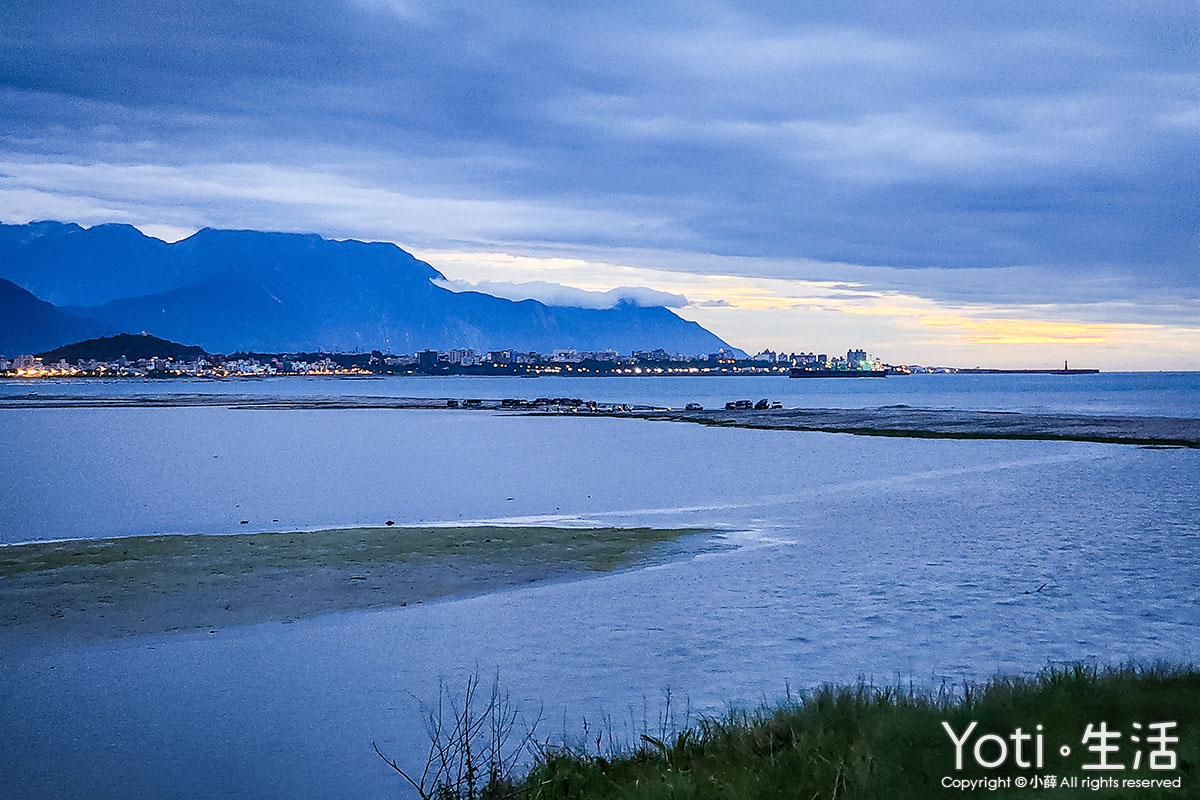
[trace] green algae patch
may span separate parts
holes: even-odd
[[[680,538],[708,532],[693,529],[512,527],[476,526],[468,527],[368,527],[302,532],[217,535],[163,535],[36,543],[0,547],[0,632],[12,636],[80,635],[91,638],[182,630],[208,629],[270,621],[291,621],[333,611],[404,606],[446,597],[485,593],[542,581],[616,570],[684,550]]]

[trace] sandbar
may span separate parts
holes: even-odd
[[[0,639],[39,639],[58,637],[108,638],[138,634],[199,630],[215,632],[230,626],[272,621],[288,622],[334,611],[406,606],[446,597],[479,594],[554,579],[615,570],[684,550],[679,538],[709,532],[692,529],[511,527],[503,526],[439,527],[396,527],[351,528],[305,532],[214,535],[161,535],[30,543],[0,547]]]

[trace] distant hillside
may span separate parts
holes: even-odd
[[[157,292],[196,279],[190,274],[193,266],[171,252],[171,245],[143,234],[132,226],[115,224],[99,225],[86,230],[77,224],[47,221],[20,225],[0,225],[0,276],[14,282],[54,305],[94,305],[114,299]]]
[[[94,320],[80,317],[58,309],[11,282],[0,278],[0,354],[12,356],[37,352],[67,343],[114,332],[114,328]]]
[[[517,302],[476,292],[456,293],[430,282],[443,276],[434,268],[392,244],[325,240],[320,236],[206,229],[171,245],[149,238],[129,226],[107,225],[86,229],[70,224],[44,222],[21,226],[0,226],[0,273],[46,298],[71,305],[66,310],[121,331],[146,331],[170,340],[196,342],[210,352],[390,350],[394,352],[469,347],[479,350],[507,348],[548,352],[555,348],[634,350],[659,348],[689,354],[712,353],[731,346],[695,323],[682,319],[666,308],[622,304],[608,310],[550,306],[532,300]]]
[[[114,336],[95,338],[60,347],[40,354],[44,361],[48,363],[64,359],[71,364],[81,360],[114,361],[123,356],[133,361],[157,357],[178,360],[191,360],[207,354],[201,347],[188,346],[149,335],[118,334]]]

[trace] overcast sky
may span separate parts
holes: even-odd
[[[0,30],[0,220],[51,218],[90,224],[120,220],[172,239],[206,225],[301,231],[395,242],[435,264],[454,285],[597,306],[627,295],[664,302],[740,347],[836,351],[860,345],[892,361],[1034,367],[1072,358],[1079,366],[1200,369],[1200,81],[1200,11],[1194,2],[770,2],[502,3],[373,0],[261,2],[7,2]]]

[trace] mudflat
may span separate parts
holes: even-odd
[[[30,543],[0,547],[0,635],[9,640],[67,636],[101,638],[179,630],[217,630],[228,626],[269,621],[286,622],[333,611],[404,606],[449,596],[483,593],[539,581],[631,566],[683,536],[702,531],[641,528],[470,527],[367,527],[305,532],[214,535],[163,535]]]

